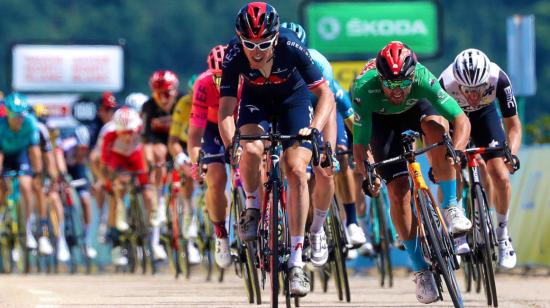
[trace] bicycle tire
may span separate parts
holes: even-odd
[[[22,272],[26,274],[30,273],[31,269],[30,261],[30,249],[27,248],[26,239],[26,217],[25,212],[23,208],[23,204],[19,202],[15,202],[16,210],[17,222],[15,226],[14,225],[16,232],[13,233],[16,237],[16,243],[14,243],[14,247],[19,246],[18,250],[23,252],[22,256],[19,257],[18,267]]]
[[[466,254],[462,259],[462,266],[464,274],[465,290],[468,293],[472,291],[473,274],[474,268],[473,270],[472,257],[474,257],[470,254]]]
[[[425,191],[421,190],[418,193],[419,207],[420,205],[422,219],[428,236],[428,241],[432,255],[433,264],[435,265],[437,273],[443,277],[452,301],[455,307],[463,308],[464,305],[456,277],[452,268],[449,252],[444,252],[442,245],[444,245],[443,240],[438,227],[442,223],[438,223],[434,220],[434,216],[431,210],[427,210],[435,206]]]
[[[380,247],[379,258],[381,270],[381,287],[384,287],[386,278],[387,275],[389,287],[393,287],[393,276],[391,259],[390,242],[390,231],[387,224],[388,220],[386,216],[384,205],[382,198],[377,198],[376,204],[378,217],[378,221],[380,240]]]
[[[342,291],[345,296],[346,302],[350,302],[351,298],[348,274],[347,272],[346,259],[345,249],[346,237],[343,224],[339,212],[339,207],[335,197],[332,201],[333,216],[331,214],[332,220],[332,225],[336,236],[335,249],[335,258],[337,270],[337,275],[341,283]]]
[[[478,185],[475,186],[475,199],[477,202],[478,213],[480,218],[480,225],[481,229],[480,232],[482,236],[483,242],[481,246],[481,252],[482,266],[481,266],[485,289],[486,297],[488,306],[494,305],[494,307],[498,307],[498,301],[492,259],[492,254],[491,250],[492,244],[488,228],[490,228],[487,218],[488,208],[486,198],[482,188]]]
[[[269,268],[270,284],[271,288],[270,292],[271,300],[271,308],[278,308],[278,296],[280,291],[279,278],[279,258],[278,254],[279,250],[279,238],[278,234],[279,226],[279,222],[278,211],[280,198],[279,195],[279,183],[274,181],[271,193],[271,197],[269,209],[269,231],[268,242],[270,253],[269,258]]]

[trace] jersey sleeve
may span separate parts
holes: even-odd
[[[332,80],[331,87],[334,93],[338,113],[345,119],[349,118],[349,117],[353,116],[353,109],[350,97],[348,93],[344,89],[337,80]]]
[[[353,98],[354,96],[353,105],[354,114],[353,141],[354,144],[367,145],[369,144],[371,139],[372,133],[372,111],[369,107],[369,102],[364,98],[368,98],[364,94],[366,91],[366,83],[364,78],[357,80],[352,88]]]
[[[504,118],[513,117],[511,116],[517,115],[517,106],[511,83],[507,75],[500,69],[497,85],[496,95],[499,102],[500,109],[502,114]]]
[[[190,125],[201,128],[205,128],[207,124],[208,114],[208,105],[209,95],[212,95],[212,91],[208,91],[208,86],[205,81],[207,80],[203,78],[199,80],[201,82],[196,82],[194,87],[193,94],[191,113],[190,121]]]
[[[29,146],[35,146],[40,144],[40,132],[38,127],[37,122],[34,118],[28,118],[30,131],[29,132],[30,135],[29,140]]]
[[[419,94],[430,101],[430,102],[438,112],[441,115],[452,123],[457,116],[463,113],[462,110],[454,98],[453,98],[443,89],[435,76],[425,68],[423,68],[422,76],[417,80],[419,89]]]
[[[186,118],[185,112],[186,108],[185,107],[185,96],[177,102],[172,114],[172,118],[169,132],[169,136],[175,137],[179,137],[181,133],[182,130],[185,129],[185,116]]]
[[[236,37],[232,39],[226,52],[222,65],[222,77],[220,87],[220,97],[228,96],[231,97],[237,97],[238,93],[239,79],[240,72],[239,71],[239,66],[240,60],[244,56],[241,45]]]
[[[290,55],[295,61],[295,65],[310,90],[315,88],[319,86],[325,82],[325,78],[323,77],[322,73],[319,69],[315,63],[308,50],[300,41],[296,39],[297,40],[289,40],[285,43],[290,53]]]
[[[109,159],[110,149],[112,145],[116,139],[116,132],[110,131],[112,132],[107,132],[103,137],[102,143],[101,146],[101,161],[106,163]]]

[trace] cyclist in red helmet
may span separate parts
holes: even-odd
[[[149,166],[154,167],[153,176],[153,182],[156,187],[157,197],[157,205],[153,206],[153,211],[151,217],[151,223],[153,226],[152,242],[154,259],[167,259],[166,253],[159,241],[160,235],[160,226],[166,221],[165,208],[165,200],[163,196],[163,178],[166,173],[166,169],[165,165],[168,155],[168,142],[172,116],[174,110],[177,102],[182,96],[179,91],[179,80],[176,74],[170,70],[160,70],[155,72],[150,76],[149,84],[152,94],[150,99],[143,104],[141,114],[144,124],[143,138],[145,143],[144,150],[144,156]]]
[[[428,145],[441,141],[443,133],[449,131],[449,122],[453,123],[454,131],[453,142],[455,148],[462,150],[467,146],[470,130],[470,122],[455,100],[442,89],[434,75],[418,62],[415,53],[404,44],[398,41],[392,41],[378,53],[377,58],[368,61],[362,72],[357,78],[352,89],[353,105],[355,112],[354,135],[354,155],[358,169],[365,176],[363,161],[368,157],[370,161],[379,161],[402,154],[401,132],[411,129],[422,133]],[[430,303],[438,300],[438,292],[433,275],[422,255],[420,242],[417,236],[410,204],[410,188],[406,163],[397,163],[379,170],[379,174],[387,183],[391,206],[391,217],[400,238],[404,240],[405,247],[411,259],[415,276],[417,300],[423,303]],[[457,206],[455,170],[447,158],[445,148],[439,147],[429,153],[434,172],[440,180],[440,185],[443,195],[443,206],[447,224],[454,234],[464,232],[471,228],[471,223],[465,216],[461,207]],[[381,182],[376,181],[376,190],[369,193],[377,196]]]
[[[236,36],[229,42],[222,68],[223,73],[220,88],[219,130],[226,148],[230,146],[236,129],[233,114],[237,101],[240,77],[243,79],[237,126],[242,134],[250,134],[255,135],[269,132],[269,125],[273,117],[277,119],[279,132],[283,134],[291,134],[310,135],[313,130],[322,131],[335,111],[334,96],[322,74],[312,59],[307,49],[291,29],[279,28],[279,17],[274,7],[264,2],[251,2],[242,7],[236,17]],[[309,281],[303,270],[302,252],[305,230],[305,224],[309,206],[309,198],[306,169],[311,159],[310,143],[283,142],[284,167],[290,193],[288,210],[291,245],[290,257],[287,263],[290,273],[290,293],[295,296],[305,296],[309,291]],[[243,152],[240,163],[240,169],[246,196],[246,209],[243,213],[239,227],[239,236],[246,241],[254,241],[257,237],[257,228],[260,212],[258,189],[260,182],[260,165],[264,147],[263,142],[242,142]],[[319,232],[309,234],[312,251],[312,263],[318,266],[324,265],[328,258],[328,247],[325,234],[322,228]],[[325,215],[314,215],[315,224],[324,225]],[[315,110],[311,104],[310,92],[319,98]]]

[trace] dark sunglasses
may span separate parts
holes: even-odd
[[[405,79],[401,80],[382,80],[382,82],[383,86],[391,90],[393,90],[397,88],[405,89],[411,86],[413,82],[413,80],[411,79]]]

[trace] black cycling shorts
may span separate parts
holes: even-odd
[[[376,162],[397,156],[405,152],[401,143],[401,133],[407,130],[413,130],[422,133],[421,126],[421,119],[426,116],[435,115],[439,115],[429,101],[425,100],[419,100],[411,109],[399,114],[384,115],[376,113],[372,113],[373,129],[371,141],[372,153]],[[408,176],[407,163],[401,162],[381,167],[377,169],[378,174],[388,183],[401,176]]]

